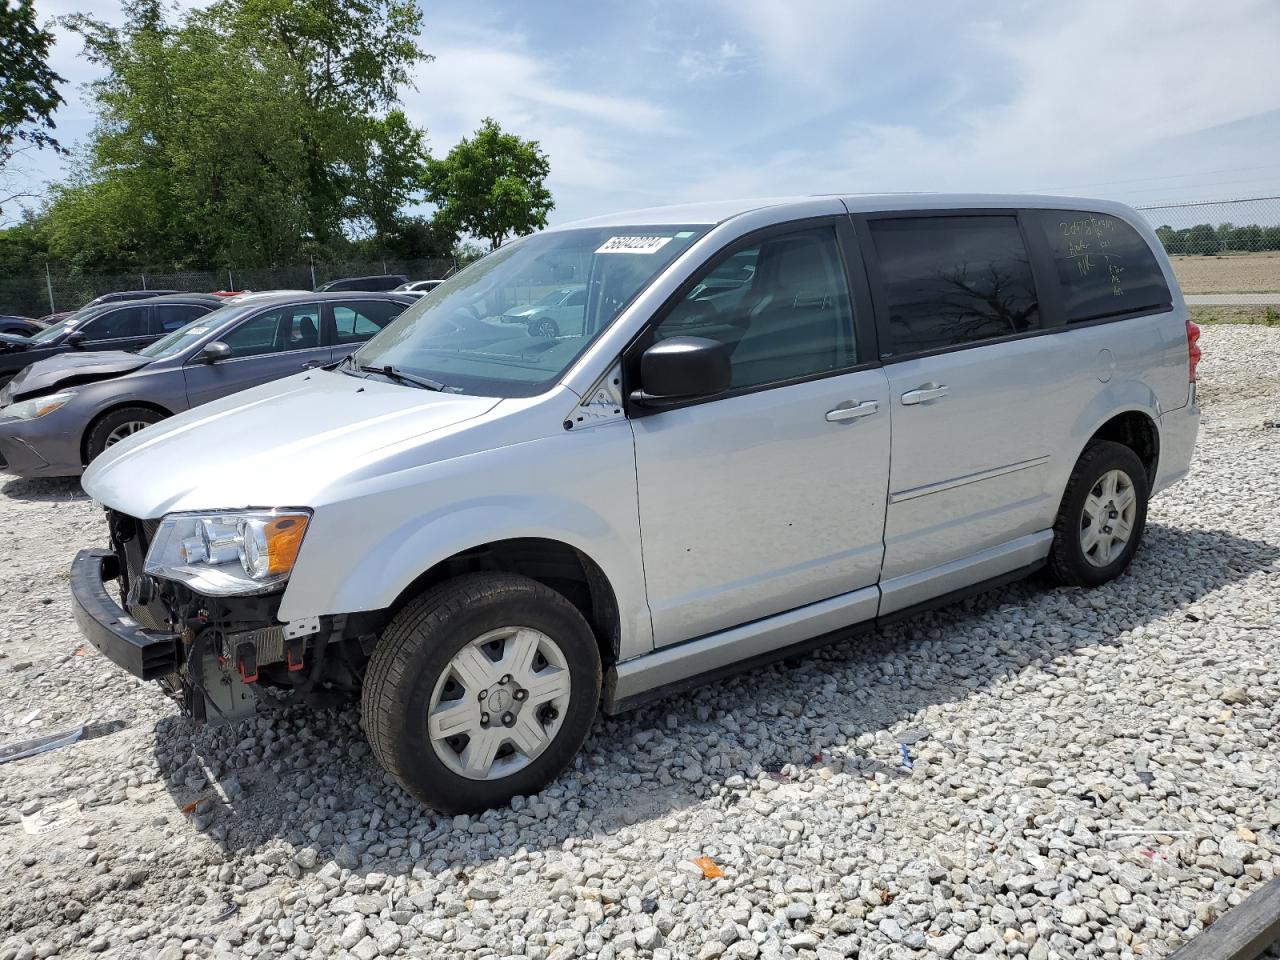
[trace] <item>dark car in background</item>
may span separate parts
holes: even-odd
[[[28,337],[42,330],[45,326],[30,318],[14,315],[6,315],[0,314],[0,334]]]
[[[221,306],[222,300],[205,294],[182,294],[135,301],[124,301],[83,308],[70,316],[29,336],[0,335],[0,387],[30,364],[70,351],[132,351],[146,346],[164,335]]]
[[[401,294],[373,293],[256,295],[208,313],[137,352],[64,353],[28,367],[0,391],[0,469],[26,477],[77,476],[88,462],[123,438],[170,415],[244,389],[341,360],[398,316],[416,298]]]
[[[426,293],[443,283],[444,279],[437,279],[435,280],[427,280],[409,281],[401,284],[393,289],[397,292]]]
[[[342,278],[329,281],[318,287],[318,292],[355,291],[391,291],[408,282],[409,278],[404,275],[395,275],[385,274],[371,276]]]
[[[146,289],[109,292],[99,296],[88,302],[85,307],[99,306],[104,304],[152,298],[159,296],[179,295],[185,292],[180,290],[160,289],[150,290]]]

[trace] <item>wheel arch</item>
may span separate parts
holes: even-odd
[[[1099,426],[1090,437],[1086,447],[1095,441],[1107,440],[1119,443],[1130,448],[1139,457],[1146,469],[1149,489],[1154,486],[1159,462],[1160,442],[1158,424],[1148,412],[1140,410],[1127,410],[1117,414]]]
[[[539,582],[563,596],[581,612],[596,639],[603,665],[606,669],[618,661],[621,641],[621,621],[618,600],[613,587],[600,565],[583,550],[563,541],[547,537],[526,536],[491,541],[457,551],[433,564],[404,587],[389,606],[376,614],[381,627],[415,597],[431,587],[463,574],[478,572],[501,572],[518,574]]]
[[[1160,400],[1149,385],[1139,380],[1116,380],[1105,385],[1080,412],[1069,433],[1074,447],[1073,456],[1060,464],[1060,482],[1063,487],[1087,447],[1096,440],[1112,440],[1132,448],[1146,466],[1149,485],[1153,485],[1157,474],[1160,454],[1159,419],[1162,411]]]
[[[89,439],[95,427],[106,417],[118,411],[132,407],[147,409],[157,413],[164,419],[172,416],[173,412],[162,405],[152,401],[140,400],[122,400],[113,403],[95,414],[86,425],[82,433],[80,441],[80,454],[82,463],[88,463],[88,445]]]

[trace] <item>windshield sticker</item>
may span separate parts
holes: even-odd
[[[615,253],[634,254],[650,254],[659,250],[673,239],[668,236],[615,236],[610,238],[594,251],[598,254]]]

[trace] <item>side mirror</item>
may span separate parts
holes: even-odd
[[[208,363],[215,363],[228,358],[232,355],[232,350],[225,342],[219,341],[211,341],[204,348],[198,358]]]
[[[79,330],[70,334],[65,341],[67,345],[73,348],[80,348],[87,340],[87,335]]]
[[[661,408],[694,398],[716,395],[729,389],[731,381],[730,359],[728,347],[719,341],[697,337],[673,337],[651,345],[641,356],[640,367],[641,389],[633,391],[630,396],[631,401],[641,407]]]

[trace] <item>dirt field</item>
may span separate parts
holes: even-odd
[[[1236,293],[1267,293],[1280,292],[1280,252],[1271,252],[1222,256],[1175,256],[1171,258],[1177,278],[1184,294]]]

